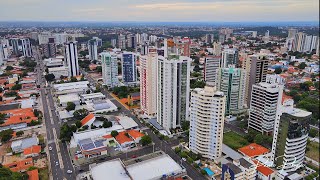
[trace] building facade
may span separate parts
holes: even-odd
[[[225,107],[226,100],[223,92],[218,91],[213,87],[205,86],[204,89],[198,88],[194,89],[191,93],[190,108],[189,110],[190,114],[190,124],[189,143],[189,147],[192,152],[196,153],[200,153],[203,157],[211,159],[216,159],[220,157],[222,153],[222,145],[223,135]]]
[[[80,73],[78,61],[77,44],[77,42],[75,41],[70,42],[66,43],[65,48],[65,57],[67,65],[68,65],[69,77],[76,76],[80,75]]]
[[[30,42],[31,41],[27,38],[23,39],[21,39],[21,44],[22,48],[23,56],[28,57],[32,57],[32,50]]]
[[[187,120],[188,116],[189,99],[190,83],[190,69],[191,59],[187,57],[183,56],[171,55],[168,59],[161,56],[158,58],[157,65],[157,121],[164,129],[168,131],[172,128],[180,127],[182,122]]]
[[[141,109],[146,115],[151,116],[155,116],[157,111],[157,107],[156,109],[157,103],[157,67],[156,69],[158,56],[157,51],[157,49],[153,48],[149,48],[149,53],[145,56],[141,56],[140,59],[140,101]]]
[[[206,83],[215,85],[216,84],[216,80],[219,67],[220,66],[221,56],[208,56],[205,58],[204,75],[204,79],[206,82]]]
[[[245,90],[246,88],[245,83],[246,73],[243,69],[231,67],[227,68],[220,68],[217,72],[217,80],[216,84],[217,86],[217,90],[224,92],[224,93],[226,97],[226,104],[225,113],[228,114],[236,114],[241,111],[243,111],[244,105]]]
[[[98,60],[98,50],[97,52],[98,45],[98,41],[96,39],[92,39],[88,41],[88,48],[89,56],[89,60]]]
[[[137,81],[137,72],[136,61],[137,57],[136,54],[129,52],[124,52],[122,55],[122,79],[125,85],[135,84]]]
[[[260,82],[262,83],[254,84],[252,87],[250,106],[249,114],[248,127],[253,129],[262,133],[271,135],[274,129],[275,120],[281,111],[281,103],[283,90],[283,86],[276,83],[272,83]]]
[[[235,65],[237,68],[239,60],[239,59],[238,55],[239,57],[238,50],[236,49],[226,49],[222,51],[222,59],[220,65],[221,68],[226,68],[230,65]]]
[[[102,76],[104,84],[111,88],[117,86],[118,86],[119,82],[118,81],[118,69],[117,58],[116,54],[107,52],[103,52],[102,54],[101,52],[102,71]]]

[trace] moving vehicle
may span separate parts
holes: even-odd
[[[67,173],[70,174],[72,173],[72,170],[67,170]]]
[[[50,152],[52,149],[52,147],[50,145],[49,148]]]

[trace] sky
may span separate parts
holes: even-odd
[[[293,21],[319,21],[319,0],[0,0],[0,21],[102,21],[106,22],[115,21],[138,21],[161,22],[270,22]]]

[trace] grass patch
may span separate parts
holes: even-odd
[[[318,162],[319,162],[320,158],[319,160],[319,143],[315,142],[310,142],[312,141],[308,142],[307,147],[307,149],[306,156]]]
[[[223,138],[223,143],[230,147],[231,148],[235,150],[239,149],[240,148],[249,144],[249,142],[242,136],[234,132],[231,131],[229,132],[224,133]]]
[[[42,180],[49,180],[49,173],[48,168],[42,168],[44,169],[39,169],[39,179]]]

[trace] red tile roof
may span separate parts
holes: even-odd
[[[118,132],[120,133],[115,137],[118,143],[121,144],[128,142],[132,142],[133,140],[129,137],[124,134],[127,132],[123,131],[122,132]]]
[[[24,171],[28,169],[29,167],[33,166],[33,162],[32,158],[28,158],[20,161],[7,164],[4,164],[4,166],[8,168],[12,171],[15,172]]]
[[[88,122],[94,118],[95,118],[94,114],[90,113],[85,117],[85,118],[81,120],[81,122],[82,126],[83,126],[88,123]]]
[[[144,134],[136,130],[129,130],[127,131],[130,136],[134,139],[136,139],[140,137],[143,137],[144,135]]]
[[[284,93],[283,92],[282,101],[283,104],[286,100],[293,99],[291,96],[287,95]]]
[[[103,138],[108,139],[113,138],[111,134],[106,135],[102,136]]]
[[[272,168],[267,167],[259,162],[260,161],[254,160],[253,161],[257,166],[257,171],[258,171],[264,175],[267,176],[271,175],[271,174],[275,172],[271,169]]]
[[[37,121],[38,119],[34,114],[32,108],[25,108],[23,109],[16,109],[4,111],[1,111],[0,113],[8,114],[6,115],[10,116],[10,117],[6,119],[4,123],[0,125],[1,126],[5,126],[14,124],[25,123],[30,123],[32,120]]]
[[[38,169],[33,169],[35,170],[28,171],[27,173],[29,176],[28,180],[39,180],[39,178]]]
[[[41,146],[37,145],[33,145],[35,146],[32,146],[28,148],[24,149],[23,155],[24,153],[25,157],[26,155],[35,154],[39,154],[41,151]]]
[[[245,155],[249,157],[253,157],[265,154],[269,152],[270,151],[266,148],[262,146],[255,143],[253,143],[238,149],[238,151]]]

